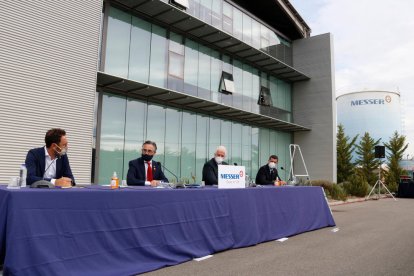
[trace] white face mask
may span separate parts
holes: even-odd
[[[223,159],[225,158],[221,157],[216,156],[215,159],[215,161],[219,164],[220,164],[225,160]]]
[[[62,148],[61,149],[58,145],[57,147],[59,148],[60,152],[56,151],[57,153],[60,157],[64,156],[67,152],[67,148],[66,147]]]
[[[276,168],[276,163],[274,162],[269,162],[268,166],[269,164],[269,168],[273,169]]]

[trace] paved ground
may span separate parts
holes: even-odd
[[[318,230],[291,237],[284,243],[273,241],[246,248],[231,250],[216,254],[211,258],[200,262],[190,261],[176,266],[164,268],[156,271],[144,274],[150,276],[166,275],[170,276],[195,275],[292,275],[414,275],[414,199],[399,199],[395,202],[392,198],[342,204],[336,204],[331,207],[337,226]],[[334,233],[335,228],[340,229]]]

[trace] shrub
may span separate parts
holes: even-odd
[[[361,175],[357,173],[355,174],[354,174],[349,177],[349,181],[344,182],[343,185],[344,190],[349,194],[355,196],[359,197],[363,197],[367,195],[370,187],[366,179]]]
[[[324,190],[327,197],[332,199],[346,201],[347,197],[347,195],[345,191],[342,187],[342,186],[332,182],[328,180],[313,180],[312,182],[311,180],[312,186],[319,186],[323,187]]]

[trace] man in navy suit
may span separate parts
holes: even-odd
[[[271,155],[268,160],[268,164],[265,165],[261,167],[260,168],[256,176],[256,184],[265,185],[273,185],[275,184],[277,180],[279,180],[281,185],[287,184],[284,181],[283,182],[278,174],[278,171],[276,167],[278,162],[278,157],[275,155]]]
[[[27,185],[30,185],[35,182],[41,180],[45,180],[51,182],[54,186],[69,187],[76,184],[72,173],[67,155],[68,143],[65,130],[56,128],[48,130],[45,136],[45,146],[43,147],[31,149],[27,154],[25,162],[27,169]]]
[[[153,160],[152,159],[156,153],[157,147],[155,142],[151,141],[145,141],[142,146],[142,151],[141,157],[130,161],[127,176],[127,184],[134,186],[152,186],[154,187],[159,185],[160,181],[169,182],[165,176],[162,170],[161,163]]]

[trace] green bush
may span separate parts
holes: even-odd
[[[328,180],[313,180],[312,182],[311,180],[312,186],[320,186],[324,188],[325,193],[327,197],[335,200],[339,200],[346,201],[347,199],[347,195],[345,191],[342,187],[342,186],[332,182]]]
[[[368,194],[370,186],[364,177],[357,173],[350,176],[347,181],[342,184],[345,191],[350,195],[356,196],[359,197],[364,197]]]

